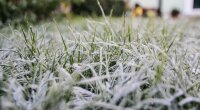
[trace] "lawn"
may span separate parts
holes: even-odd
[[[90,18],[86,19],[77,19],[72,21],[68,20],[45,22],[34,25],[22,26],[13,27],[12,25],[3,27],[0,31],[0,109],[3,110],[87,110],[157,110],[195,110],[200,108],[200,52],[200,21],[187,19],[177,20],[147,19],[111,18],[93,19]]]

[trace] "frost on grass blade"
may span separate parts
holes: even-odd
[[[199,22],[193,22],[189,23],[182,21],[178,21],[174,24],[168,24],[168,21],[157,19],[143,19],[133,21],[127,18],[123,19],[118,18],[108,19],[105,15],[103,19],[93,20],[90,19],[78,21],[69,25],[62,21],[56,23],[39,24],[34,26],[30,29],[17,29],[8,30],[11,28],[0,29],[0,104],[3,110],[17,110],[21,109],[28,110],[58,110],[69,109],[81,110],[85,109],[98,110],[103,109],[128,110],[139,109],[137,110],[151,109],[155,110],[166,109],[172,110],[181,108],[186,109],[196,109],[200,106],[199,95],[200,97],[199,82],[199,50]],[[133,24],[141,23],[136,29]]]

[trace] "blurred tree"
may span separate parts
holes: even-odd
[[[40,20],[49,17],[52,11],[53,11],[58,7],[61,0],[0,0],[0,8],[1,6],[0,13],[0,22],[1,20],[4,24],[7,21],[14,19],[21,19],[23,22],[25,14],[27,17],[32,18],[33,15],[37,17],[36,18],[35,20]]]
[[[72,9],[75,14],[82,15],[91,15],[100,16],[102,14],[100,9],[97,3],[97,0],[73,0],[72,3]],[[125,10],[125,5],[123,1],[121,0],[99,0],[101,5],[103,8],[106,15],[108,15],[112,12],[110,11],[113,10],[113,14],[114,16],[118,16],[122,15],[122,14]]]
[[[71,4],[68,6],[72,7],[72,12],[75,14],[82,15],[86,16],[87,15],[99,16],[102,15],[101,11],[97,3],[97,0],[0,0],[0,21],[2,21],[4,23],[8,21],[10,21],[14,19],[18,21],[16,22],[28,20],[35,21],[41,20],[47,18],[51,15],[54,10],[58,9],[58,7],[62,7],[62,2],[63,2]],[[103,8],[106,15],[109,15],[111,12],[111,9],[113,13],[112,14],[115,16],[121,16],[125,9],[125,5],[123,1],[124,0],[99,0]],[[64,12],[68,12],[66,11],[70,9],[67,9],[64,5]]]
[[[38,19],[40,20],[50,16],[51,12],[53,11],[58,7],[61,0],[29,0],[31,1],[27,2],[27,6],[25,10],[28,11],[32,11],[36,16],[37,14],[37,19]]]
[[[15,1],[9,0],[0,0],[0,8],[1,6],[0,13],[0,20],[4,23],[9,19],[11,19],[15,16],[19,14],[18,11],[19,13],[19,8],[17,4],[18,3],[13,2]]]

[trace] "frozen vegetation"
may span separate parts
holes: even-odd
[[[158,19],[145,19],[131,20],[128,18],[114,19],[108,18],[97,20],[87,19],[70,22],[66,21],[46,23],[41,23],[34,26],[23,26],[15,28],[12,26],[5,27],[0,30],[0,109],[3,110],[94,110],[188,110],[196,110],[200,108],[200,25],[200,21],[186,20],[169,21]]]

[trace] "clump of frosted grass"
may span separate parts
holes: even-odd
[[[1,29],[0,40],[0,109],[5,110],[56,110],[73,109],[77,110],[90,109],[137,110],[152,109],[175,110],[183,109],[184,110],[200,108],[200,91],[199,89],[200,85],[199,76],[200,72],[199,61],[199,34],[199,22],[181,21],[175,23],[171,23],[158,19],[148,19],[135,20],[132,26],[132,21],[126,18],[120,19],[106,19],[106,23],[104,20],[93,20],[89,19],[80,21],[76,23],[63,22],[47,24],[42,24],[28,28],[29,29],[21,28],[13,29],[12,27]],[[139,25],[134,25],[136,21]]]

